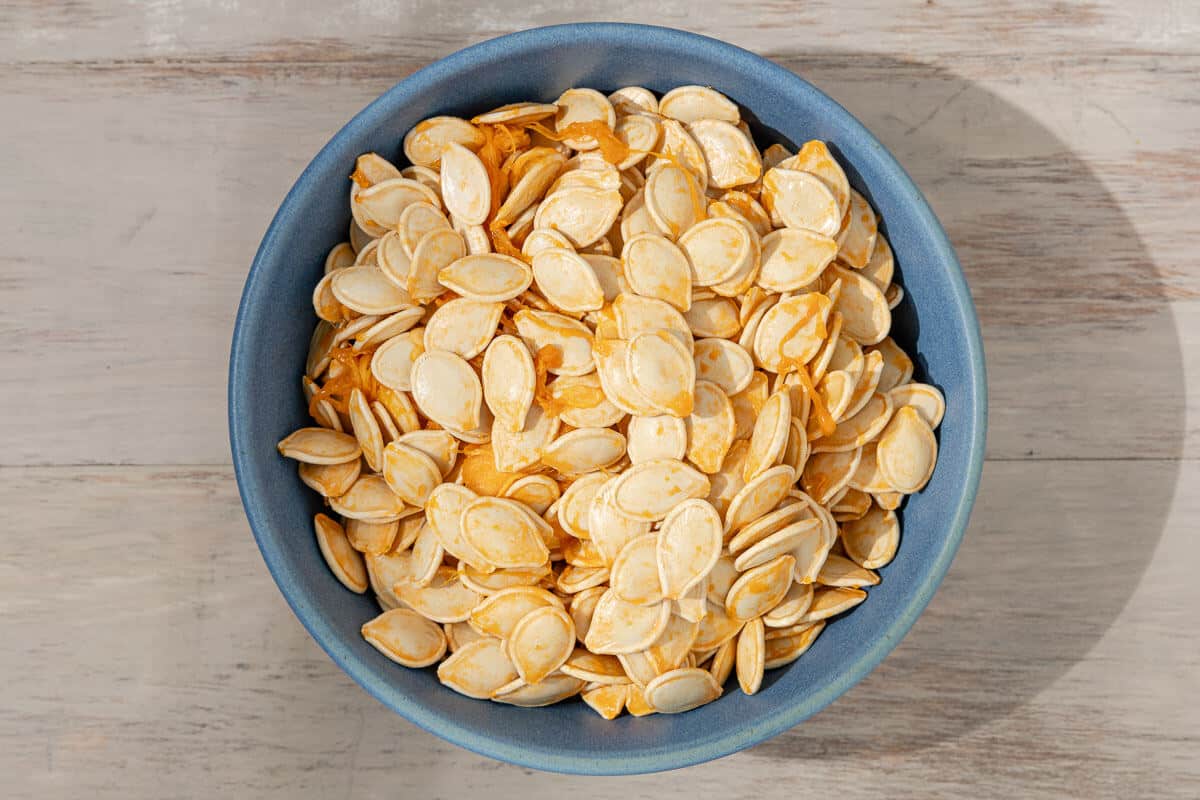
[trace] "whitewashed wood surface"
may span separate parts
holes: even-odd
[[[1200,232],[1200,6],[1190,1],[761,2],[694,0],[480,4],[458,0],[0,0],[0,501],[7,523],[0,569],[1,795],[14,798],[408,797],[577,798],[789,797],[808,794],[876,798],[1194,798],[1200,795]],[[224,379],[234,310],[252,252],[278,202],[309,158],[348,117],[405,74],[464,45],[523,27],[591,18],[651,21],[719,36],[778,60],[832,94],[876,132],[917,179],[954,239],[980,310],[988,358],[992,418],[982,490],[969,532],[947,580],[908,638],[874,673],[810,722],[748,752],[673,774],[609,779],[554,778],[476,757],[419,731],[366,696],[328,660],[286,608],[252,543],[232,479],[225,429]]]

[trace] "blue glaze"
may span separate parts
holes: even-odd
[[[747,51],[716,40],[666,28],[617,24],[576,24],[524,31],[469,47],[412,74],[356,115],[318,154],[287,195],[261,243],[245,285],[232,344],[228,395],[232,452],[243,504],[269,570],[297,616],[338,665],[378,700],[428,731],[475,752],[529,767],[580,774],[624,774],[666,770],[715,759],[770,738],[815,714],[866,675],[903,637],[930,599],[956,552],[974,502],[983,460],[986,423],[985,368],[978,324],[963,274],[944,231],[908,175],[878,141],[840,105],[791,72]],[[940,459],[928,488],[905,503],[901,549],[866,602],[828,626],[808,653],[788,668],[767,673],[761,692],[746,698],[733,684],[719,701],[688,713],[605,721],[578,701],[539,710],[467,699],[439,685],[432,670],[406,670],[385,659],[358,635],[361,624],[378,612],[371,597],[351,595],[329,573],[315,543],[311,520],[322,504],[298,479],[294,463],[277,456],[275,442],[309,422],[298,385],[314,320],[310,298],[329,248],[346,239],[348,179],[358,153],[374,151],[401,164],[401,136],[417,121],[436,114],[470,115],[518,99],[551,101],[567,87],[584,86],[609,91],[631,83],[661,92],[682,84],[712,85],[741,105],[761,147],[776,140],[794,146],[812,137],[828,141],[856,187],[883,218],[906,297],[894,314],[894,337],[917,360],[917,379],[935,383],[946,396],[947,410],[939,431]]]

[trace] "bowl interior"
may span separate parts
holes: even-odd
[[[339,665],[374,696],[420,726],[467,748],[522,765],[579,773],[628,773],[673,768],[725,755],[782,731],[821,709],[869,671],[898,642],[927,602],[954,554],[973,501],[981,462],[985,410],[982,357],[973,308],[953,252],[922,197],[884,148],[842,108],[793,74],[746,51],[703,37],[655,27],[596,24],[538,29],[483,43],[435,63],[397,85],[349,123],[306,169],[284,202],[265,237],[246,284],[234,339],[229,388],[231,440],[243,501],[266,563],[299,618]],[[605,721],[578,701],[544,709],[523,709],[465,698],[439,685],[432,670],[408,670],[392,664],[359,637],[359,626],[379,611],[370,597],[351,595],[330,575],[315,544],[311,519],[323,503],[298,480],[294,464],[276,455],[275,442],[308,422],[299,383],[312,326],[311,295],[328,249],[348,236],[347,178],[359,153],[373,150],[402,165],[401,137],[415,122],[436,114],[470,115],[504,103],[528,99],[550,101],[569,86],[588,86],[607,91],[632,83],[660,92],[682,84],[709,84],[740,103],[761,147],[776,140],[793,148],[811,137],[829,141],[853,184],[879,211],[907,297],[895,313],[893,335],[917,362],[917,378],[937,385],[947,398],[937,469],[925,492],[910,498],[902,512],[902,548],[864,604],[829,625],[808,653],[788,668],[768,672],[761,691],[750,698],[733,689],[709,706],[681,715]]]

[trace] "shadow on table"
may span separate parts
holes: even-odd
[[[972,524],[945,584],[904,642],[875,672],[821,714],[752,752],[776,759],[845,758],[920,750],[958,738],[1023,706],[1072,668],[1109,629],[1135,590],[1163,531],[1177,478],[1186,413],[1181,350],[1168,300],[1171,293],[1120,204],[1085,162],[1043,125],[989,90],[938,67],[864,54],[820,53],[801,57],[774,57],[849,107],[912,172],[954,241],[979,308],[988,360],[991,407],[988,459]]]

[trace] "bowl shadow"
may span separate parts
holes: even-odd
[[[918,751],[955,739],[1012,713],[1057,681],[1107,633],[1137,587],[1163,531],[1178,478],[1186,411],[1181,348],[1170,304],[1172,286],[1154,263],[1123,208],[1085,161],[1043,124],[988,89],[941,67],[876,54],[822,52],[767,55],[836,98],[863,122],[911,172],[953,241],[975,298],[987,352],[991,414],[987,461],[969,531],[939,592],[900,646],[870,675],[815,717],[749,752],[774,759],[846,758]],[[1131,423],[1130,375],[1154,391],[1144,430]]]

